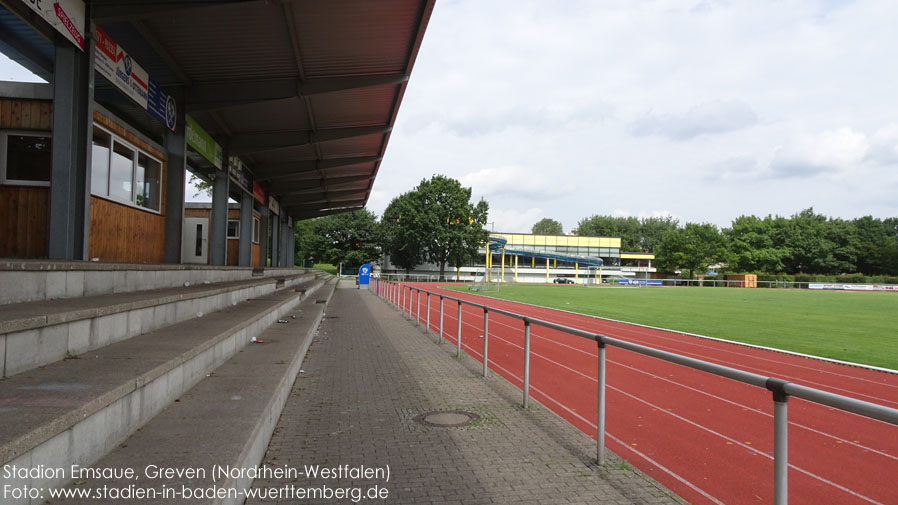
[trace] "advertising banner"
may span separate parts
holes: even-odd
[[[266,195],[264,190],[259,184],[254,182],[253,191],[253,195],[256,200],[262,205],[266,205]]]
[[[359,272],[359,286],[367,286],[370,281],[370,273],[371,267],[370,263],[366,263],[360,267]]]
[[[221,146],[215,142],[213,138],[198,124],[188,115],[186,119],[187,126],[186,131],[186,138],[187,142],[194,150],[205,158],[217,168],[221,170],[223,161],[223,152]]]
[[[84,34],[86,11],[85,2],[81,0],[21,0],[67,39],[83,51],[85,49]]]
[[[100,27],[96,27],[96,46],[98,50],[96,54],[95,69],[130,98],[173,131],[175,131],[177,116],[177,107],[174,98],[168,95],[152,80],[144,69],[136,62],[107,34]]]
[[[244,163],[237,157],[233,156],[229,158],[229,173],[231,180],[241,188],[248,193],[253,194],[254,188],[252,177]]]
[[[279,202],[273,197],[269,197],[269,209],[273,214],[278,215],[280,214],[280,209]]]

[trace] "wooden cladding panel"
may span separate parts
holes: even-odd
[[[184,213],[185,218],[202,218],[211,219],[211,209],[197,208],[185,208]]]
[[[45,187],[17,186],[0,186],[0,257],[11,258],[46,258],[48,254],[49,201],[49,188]]]
[[[48,131],[52,129],[52,102],[43,100],[0,98],[0,128],[7,129],[32,130],[41,130]]]
[[[260,259],[261,252],[261,248],[259,244],[251,244],[251,265],[256,266],[261,266]]]
[[[235,239],[227,239],[227,265],[232,266],[238,266],[239,254],[239,240]]]
[[[137,209],[101,198],[92,196],[91,198],[89,254],[91,258],[98,258],[102,261],[145,263],[164,263],[165,220],[163,216]]]

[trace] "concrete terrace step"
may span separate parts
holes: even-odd
[[[107,263],[75,261],[23,260],[0,260],[0,304],[17,303],[127,292],[183,286],[185,282],[194,284],[243,280],[259,277],[281,277],[303,271],[290,268],[262,268],[197,265],[174,265]]]
[[[125,488],[135,484],[161,493],[152,502],[202,504],[206,503],[229,504],[243,504],[243,496],[226,497],[220,500],[175,498],[162,500],[162,487],[180,492],[183,485],[191,489],[239,490],[251,487],[253,479],[248,477],[212,480],[213,465],[243,469],[255,468],[260,464],[308,349],[323,317],[326,303],[306,303],[284,315],[289,324],[275,324],[259,336],[265,343],[250,345],[219,367],[105,457],[93,466],[98,469],[133,469],[140,478],[137,482],[127,479],[85,479],[70,485],[69,489]],[[148,479],[143,472],[149,465],[180,470],[194,469],[201,470],[203,475]],[[92,499],[53,500],[54,505],[68,504],[114,505],[122,502],[115,499]],[[333,279],[313,297],[316,302],[330,300],[336,283]]]
[[[204,314],[314,278],[318,274],[298,272],[284,277],[273,277],[155,289],[133,292],[0,305],[0,377],[12,375],[119,341]]]
[[[0,381],[0,468],[8,464],[23,468],[69,468],[73,464],[87,466],[106,454],[191,387],[243,348],[253,336],[257,336],[303,300],[314,305],[311,294],[325,282],[317,278],[303,286],[307,291],[305,296],[297,290],[282,290],[218,311],[200,319],[192,319],[104,347],[79,358],[65,360]],[[11,484],[47,487],[65,484],[64,478],[12,480]]]

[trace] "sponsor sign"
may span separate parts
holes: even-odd
[[[371,266],[369,262],[360,267],[359,272],[359,285],[368,285],[370,281]]]
[[[279,203],[274,197],[269,196],[268,203],[269,209],[273,214],[278,215],[280,214],[280,210]]]
[[[152,80],[144,69],[136,62],[107,34],[100,27],[96,27],[96,44],[97,50],[95,62],[95,69],[130,98],[173,131],[175,131],[177,116],[177,104],[173,97],[168,95]]]
[[[229,158],[229,174],[232,181],[245,191],[252,194],[254,189],[252,177],[246,166],[238,157],[233,156]]]
[[[619,285],[650,286],[662,286],[664,281],[660,280],[655,280],[633,279],[621,279],[618,281]]]
[[[849,284],[827,283],[809,283],[809,289],[822,290],[834,290],[857,291],[891,291],[898,292],[898,285],[861,284]]]
[[[81,0],[21,0],[67,39],[83,51],[85,47],[84,34],[86,11],[85,2]]]
[[[253,189],[253,196],[260,204],[265,205],[266,203],[266,194],[263,188],[259,184],[254,182]]]
[[[187,116],[186,139],[189,145],[217,168],[221,169],[223,161],[223,152],[221,146],[197,123],[189,116]]]

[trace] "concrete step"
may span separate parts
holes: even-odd
[[[235,354],[300,303],[318,306],[314,291],[324,284],[324,279],[315,279],[298,288],[307,291],[282,290],[212,313],[201,319],[192,319],[101,348],[75,359],[68,359],[0,381],[0,469],[10,466],[22,468],[70,469],[72,465],[88,466],[117,446],[137,429]],[[43,475],[38,478],[12,479],[9,485],[47,488],[64,484],[67,478],[56,475]],[[12,500],[11,503],[28,503],[30,500]]]
[[[196,265],[174,265],[107,263],[75,261],[24,260],[0,260],[0,304],[18,303],[138,291],[182,286],[186,283],[195,284],[237,281],[260,277],[281,277],[295,274],[303,270],[275,267],[263,268]]]
[[[306,354],[324,314],[326,304],[306,302],[284,316],[289,323],[273,325],[259,336],[265,343],[250,345],[223,364],[102,459],[93,468],[133,469],[140,478],[136,481],[125,478],[104,478],[82,479],[68,486],[68,490],[123,489],[135,484],[161,493],[152,502],[202,504],[243,504],[244,498],[239,491],[252,486],[251,474],[233,475],[213,480],[214,465],[242,470],[257,468],[261,463],[271,437]],[[220,499],[202,498],[184,498],[181,486],[191,489],[218,489],[234,495]],[[115,499],[99,499],[95,496],[90,498],[53,500],[54,505],[92,504],[97,505],[121,503]],[[162,467],[181,470],[196,470],[196,474],[153,478],[144,472]],[[330,300],[336,282],[332,281],[314,295],[315,301]],[[180,496],[162,500],[163,489],[177,491]]]
[[[315,278],[318,273],[301,271],[284,277],[269,277],[122,293],[0,305],[0,377],[14,375],[61,359],[75,357],[91,350],[172,324],[194,318],[200,318],[211,312]]]

